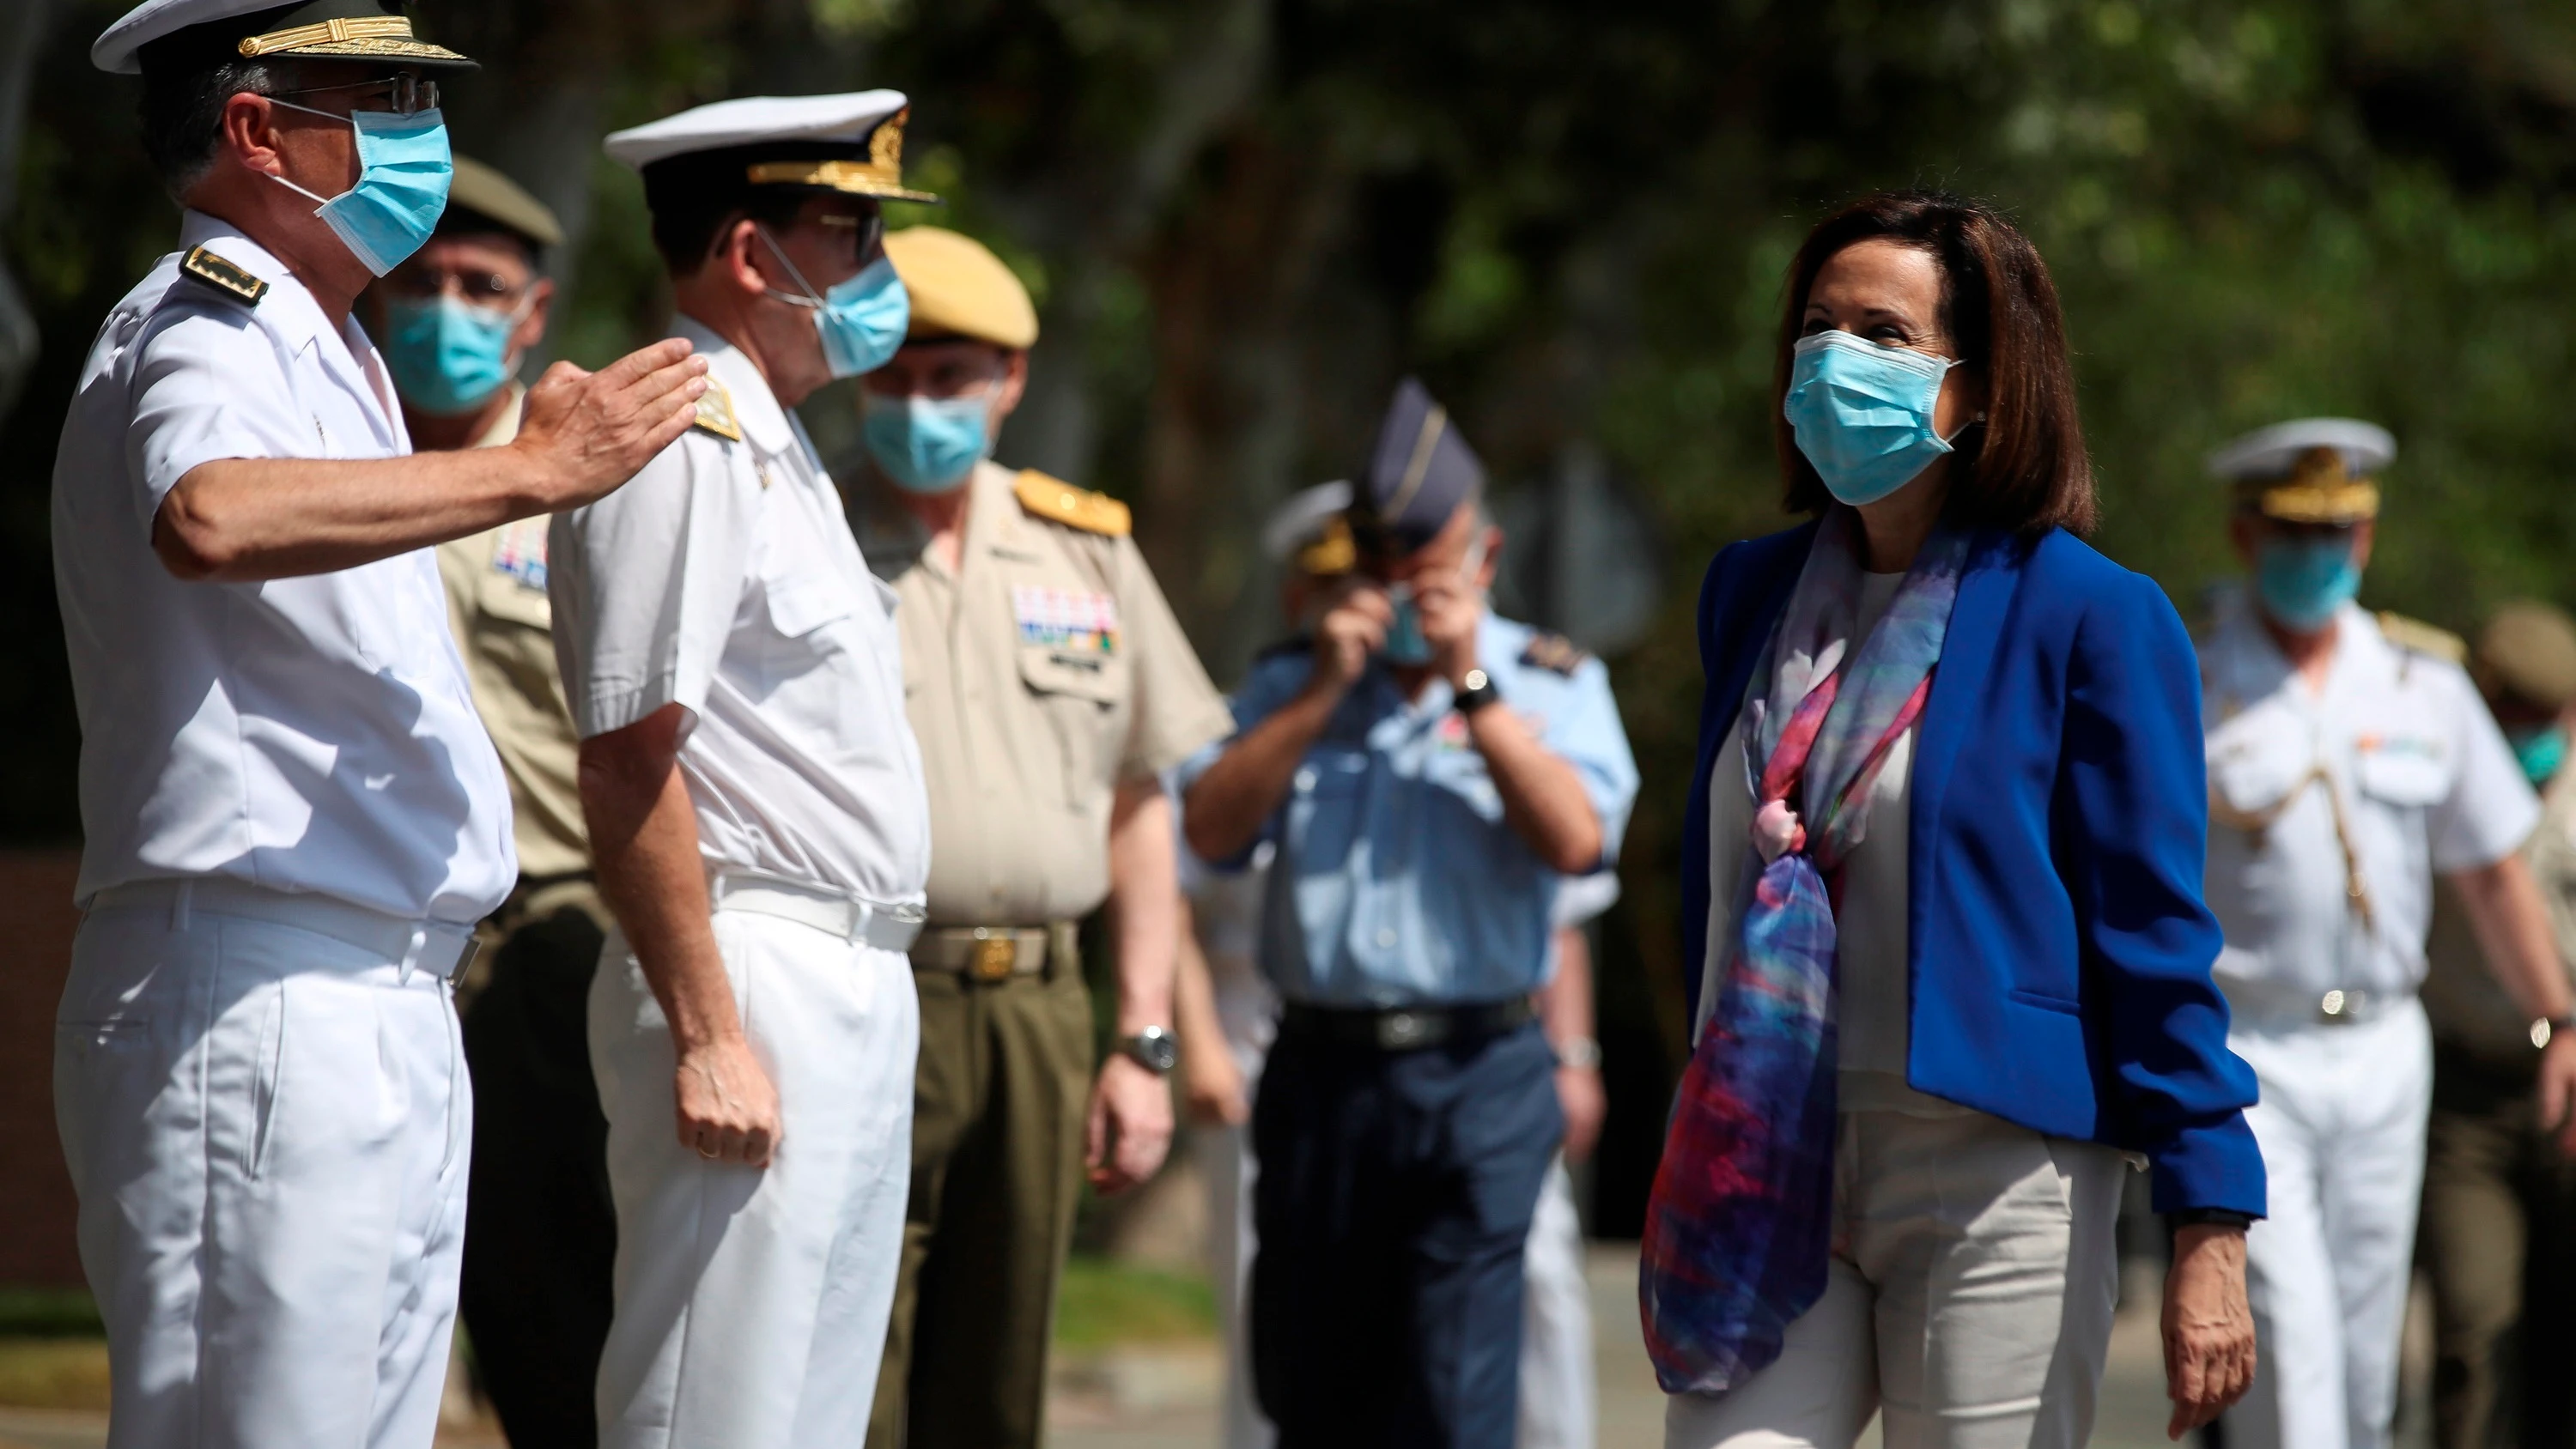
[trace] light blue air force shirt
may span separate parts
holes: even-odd
[[[1559,880],[1505,824],[1499,794],[1444,681],[1433,680],[1418,701],[1407,701],[1388,669],[1374,662],[1346,695],[1295,774],[1288,799],[1262,832],[1277,847],[1263,908],[1259,960],[1287,1000],[1329,1006],[1459,1005],[1506,1000],[1543,985],[1550,968],[1550,914]],[[1639,780],[1603,665],[1558,638],[1488,613],[1479,628],[1479,660],[1508,707],[1529,723],[1544,745],[1575,768],[1603,826],[1605,866],[1613,862]],[[1298,647],[1258,659],[1231,702],[1238,734],[1290,701],[1306,684],[1311,656]],[[1180,773],[1185,789],[1222,753],[1223,743],[1203,749]]]

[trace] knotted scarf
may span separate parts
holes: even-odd
[[[1639,1287],[1645,1340],[1666,1392],[1724,1393],[1778,1358],[1788,1325],[1822,1296],[1830,1246],[1836,1118],[1836,909],[1842,865],[1867,832],[1870,788],[1893,746],[1922,714],[1969,548],[1966,533],[1936,529],[1865,641],[1853,641],[1863,580],[1858,515],[1839,507],[1823,518],[1794,592],[1753,679],[1765,693],[1747,703],[1744,750],[1756,814],[1720,985],[1681,1085],[1647,1211]]]

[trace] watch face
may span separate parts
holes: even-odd
[[[1176,1067],[1178,1055],[1176,1042],[1170,1033],[1159,1028],[1150,1028],[1129,1038],[1126,1044],[1131,1055],[1141,1063],[1159,1073],[1168,1073]]]

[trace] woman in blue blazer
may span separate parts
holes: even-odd
[[[1887,193],[1860,200],[1820,224],[1792,263],[1779,350],[1780,449],[1789,507],[1812,521],[1720,552],[1698,609],[1706,691],[1684,860],[1695,1044],[1650,1207],[1641,1290],[1648,1342],[1670,1400],[1667,1446],[1849,1445],[1882,1408],[1888,1446],[2081,1445],[2089,1434],[2117,1289],[2113,1233],[2124,1170],[2150,1170],[2156,1207],[2180,1223],[2163,1325],[2177,1436],[2241,1396],[2254,1366],[2243,1279],[2243,1229],[2264,1210],[2263,1164],[2243,1118],[2255,1081],[2225,1046],[2227,1010],[2210,977],[2220,932],[2201,899],[2206,803],[2195,653],[2163,592],[2078,541],[2096,511],[2054,287],[2030,243],[1991,208],[1936,193]]]

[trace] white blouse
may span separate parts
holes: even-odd
[[[1907,868],[1911,762],[1915,733],[1911,728],[1895,742],[1871,790],[1865,835],[1846,858],[1838,930],[1838,1098],[1841,1111],[1898,1111],[1920,1116],[1950,1116],[1970,1110],[1914,1090],[1906,1081],[1909,1038]],[[1711,901],[1698,1030],[1712,1011],[1734,939],[1734,909],[1747,855],[1754,807],[1746,781],[1743,717],[1740,713],[1713,766],[1709,813]],[[1904,573],[1865,573],[1857,620],[1857,636],[1864,639],[1892,601]]]

